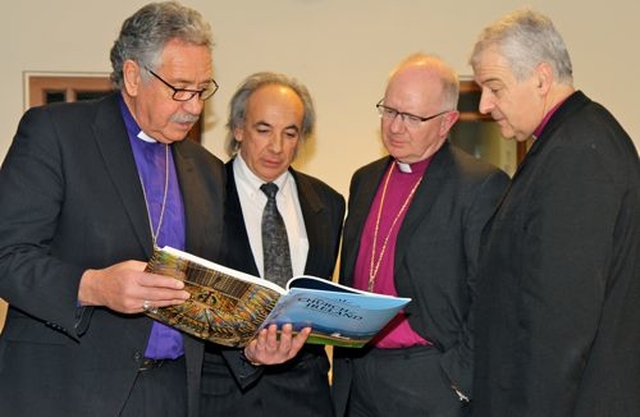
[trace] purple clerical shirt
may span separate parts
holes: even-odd
[[[152,236],[158,229],[157,244],[160,247],[167,245],[183,250],[185,246],[185,223],[183,203],[171,150],[169,148],[169,179],[163,219],[159,229],[158,224],[162,210],[165,184],[166,154],[165,144],[154,141],[150,141],[148,136],[144,135],[121,97],[120,107],[125,123],[137,168],[147,200],[147,205],[152,225]],[[183,338],[180,332],[162,324],[154,321],[152,329],[145,352],[145,357],[156,359],[176,359],[184,354]]]
[[[360,246],[354,272],[354,284],[356,288],[367,290],[372,272],[376,272],[372,292],[397,296],[394,280],[395,251],[398,232],[404,218],[411,204],[411,193],[425,173],[431,160],[427,159],[410,165],[410,172],[404,172],[400,170],[397,163],[393,162],[390,167],[393,171],[387,184],[385,196],[382,202],[382,196],[388,172],[386,172],[379,186],[364,227],[360,242]],[[427,345],[431,344],[412,329],[405,314],[401,312],[377,335],[373,342],[377,348],[403,348],[418,345]],[[373,244],[376,228],[378,229],[375,250]],[[384,205],[378,222],[378,214],[381,203]],[[401,210],[405,202],[406,206]]]
[[[556,104],[545,116],[535,130],[532,136],[534,140],[538,138],[542,132],[542,131],[552,116],[558,109],[566,100],[566,97],[565,99]]]

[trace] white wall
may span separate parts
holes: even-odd
[[[452,64],[462,75],[471,75],[466,58],[479,30],[505,12],[523,5],[530,5],[550,15],[564,36],[573,60],[576,86],[608,107],[623,125],[640,149],[640,78],[637,74],[640,67],[640,26],[637,21],[640,4],[632,0],[611,0],[590,5],[578,0],[542,0],[525,3],[509,0],[444,2],[411,0],[273,0],[269,2],[242,0],[191,0],[184,3],[200,10],[212,22],[217,43],[214,53],[216,77],[222,87],[207,109],[204,145],[225,160],[222,143],[228,101],[238,83],[247,75],[258,70],[278,70],[296,76],[309,87],[315,99],[319,118],[317,139],[300,155],[299,168],[323,179],[347,196],[349,177],[353,171],[381,154],[374,105],[382,95],[388,71],[404,56],[418,50],[437,53]],[[109,50],[123,20],[146,2],[127,0],[95,1],[85,0],[23,1],[4,4],[0,38],[2,97],[0,104],[0,159],[4,158],[25,105],[23,75],[25,71],[78,72],[109,73]],[[0,329],[2,325],[2,308],[0,304]]]
[[[214,51],[216,78],[222,87],[207,109],[204,145],[225,160],[222,145],[228,100],[239,82],[248,74],[260,70],[275,70],[290,73],[308,85],[315,99],[319,118],[317,139],[301,155],[298,167],[325,180],[346,195],[350,176],[357,167],[379,156],[378,121],[374,105],[382,94],[388,72],[405,55],[418,50],[437,53],[447,60],[463,75],[471,74],[467,61],[469,51],[480,29],[507,11],[527,4],[512,0],[443,2],[411,0],[341,0],[274,0],[269,2],[241,0],[184,0],[187,4],[200,10],[212,22],[217,45]],[[137,0],[116,0],[99,2],[83,0],[33,1],[26,0],[5,5],[3,23],[0,27],[0,54],[3,58],[0,70],[4,97],[0,102],[0,160],[4,157],[24,108],[23,71],[84,72],[109,72],[108,52],[123,20],[146,2]],[[538,0],[528,4],[550,15],[564,36],[573,58],[576,86],[608,107],[625,127],[640,149],[640,77],[636,76],[640,63],[640,26],[636,22],[640,4],[631,0],[612,0],[589,6],[579,0]]]

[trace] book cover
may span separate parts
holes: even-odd
[[[376,294],[358,290],[316,277],[302,276],[292,278],[285,289],[269,281],[229,268],[170,247],[155,250],[146,270],[153,273],[171,276],[185,282],[185,289],[191,293],[191,298],[180,305],[155,309],[145,312],[151,317],[196,337],[226,346],[241,347],[247,344],[260,329],[273,323],[279,325],[292,322],[295,331],[310,326],[314,330],[306,342],[347,347],[361,347],[377,334],[411,299]]]

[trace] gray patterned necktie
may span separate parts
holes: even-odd
[[[286,228],[282,217],[277,208],[275,196],[278,191],[278,186],[273,183],[267,183],[260,186],[261,190],[265,193],[268,199],[263,212],[262,223],[262,237],[264,264],[264,278],[277,284],[284,287],[286,283],[292,276],[292,270],[289,246]]]

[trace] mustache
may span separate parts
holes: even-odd
[[[172,122],[179,123],[196,123],[199,119],[200,115],[182,114],[177,114],[179,115],[174,115],[171,119]]]

